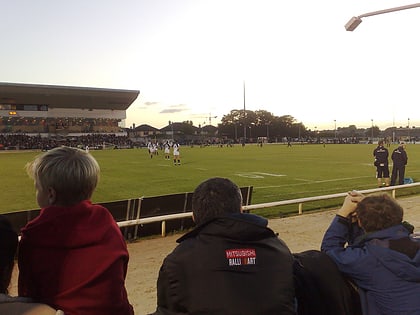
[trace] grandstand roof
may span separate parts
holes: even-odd
[[[52,108],[102,109],[121,110],[127,110],[130,105],[136,100],[140,92],[136,90],[104,89],[106,88],[77,87],[49,85],[9,83],[4,83],[0,82],[0,104],[20,104],[43,105],[47,105]]]

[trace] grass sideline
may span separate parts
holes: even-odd
[[[101,179],[93,198],[93,202],[102,202],[193,191],[200,182],[208,178],[216,176],[230,178],[239,186],[254,186],[252,204],[345,192],[353,189],[360,190],[376,187],[375,171],[372,152],[377,145],[357,144],[301,145],[297,144],[289,147],[283,144],[270,144],[260,147],[254,144],[248,144],[244,147],[237,145],[233,147],[181,147],[182,166],[174,166],[172,160],[164,160],[163,151],[151,159],[146,149],[110,150],[91,151],[92,155],[97,159],[101,167]],[[39,208],[35,199],[35,193],[32,180],[25,174],[24,165],[41,152],[11,151],[0,152],[0,175],[2,186],[0,193],[0,213]],[[408,144],[407,151],[409,159],[406,171],[406,177],[411,177],[416,182],[420,177],[420,145]],[[297,211],[297,204],[278,208],[263,209],[254,212],[265,216],[271,217]],[[318,210],[340,204],[342,200],[328,200],[304,204],[305,210]],[[419,189],[412,188],[399,191],[398,195],[405,194],[419,193]],[[397,145],[389,147],[390,153]]]

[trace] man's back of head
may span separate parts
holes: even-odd
[[[201,183],[194,191],[192,202],[192,207],[194,220],[197,225],[203,224],[217,217],[222,217],[232,213],[240,213],[242,208],[242,196],[239,187],[228,179],[215,177],[216,178],[211,178]]]
[[[386,194],[379,194],[366,197],[358,204],[356,210],[357,216],[361,226],[366,232],[372,232],[384,229],[401,223],[403,218],[403,208],[392,198]]]

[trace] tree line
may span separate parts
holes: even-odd
[[[294,117],[290,115],[276,116],[265,110],[257,110],[255,111],[234,109],[222,117],[221,122],[218,126],[218,132],[219,136],[225,136],[232,139],[265,137],[269,139],[276,137],[296,138],[300,139],[305,138],[315,138],[319,137],[330,138],[339,138],[370,137],[377,137],[381,134],[381,130],[376,126],[369,128],[358,129],[354,124],[347,127],[342,127],[332,130],[312,130],[307,128],[302,122],[298,122]]]

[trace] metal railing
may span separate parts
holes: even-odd
[[[334,194],[302,198],[280,201],[243,206],[243,210],[248,211],[258,209],[289,205],[294,204],[298,204],[298,213],[299,215],[303,214],[303,204],[307,202],[332,199],[337,198],[344,197],[349,193],[345,192],[346,193],[338,193]],[[156,222],[161,222],[161,235],[166,236],[166,221],[175,219],[190,218],[192,217],[192,212],[184,212],[175,214],[157,216],[132,220],[123,221],[117,222],[119,227],[125,227],[146,224]],[[416,183],[372,189],[362,190],[358,191],[363,194],[368,194],[378,192],[391,191],[393,198],[396,198],[396,190],[400,189],[404,189],[412,187],[420,186],[420,182]]]

